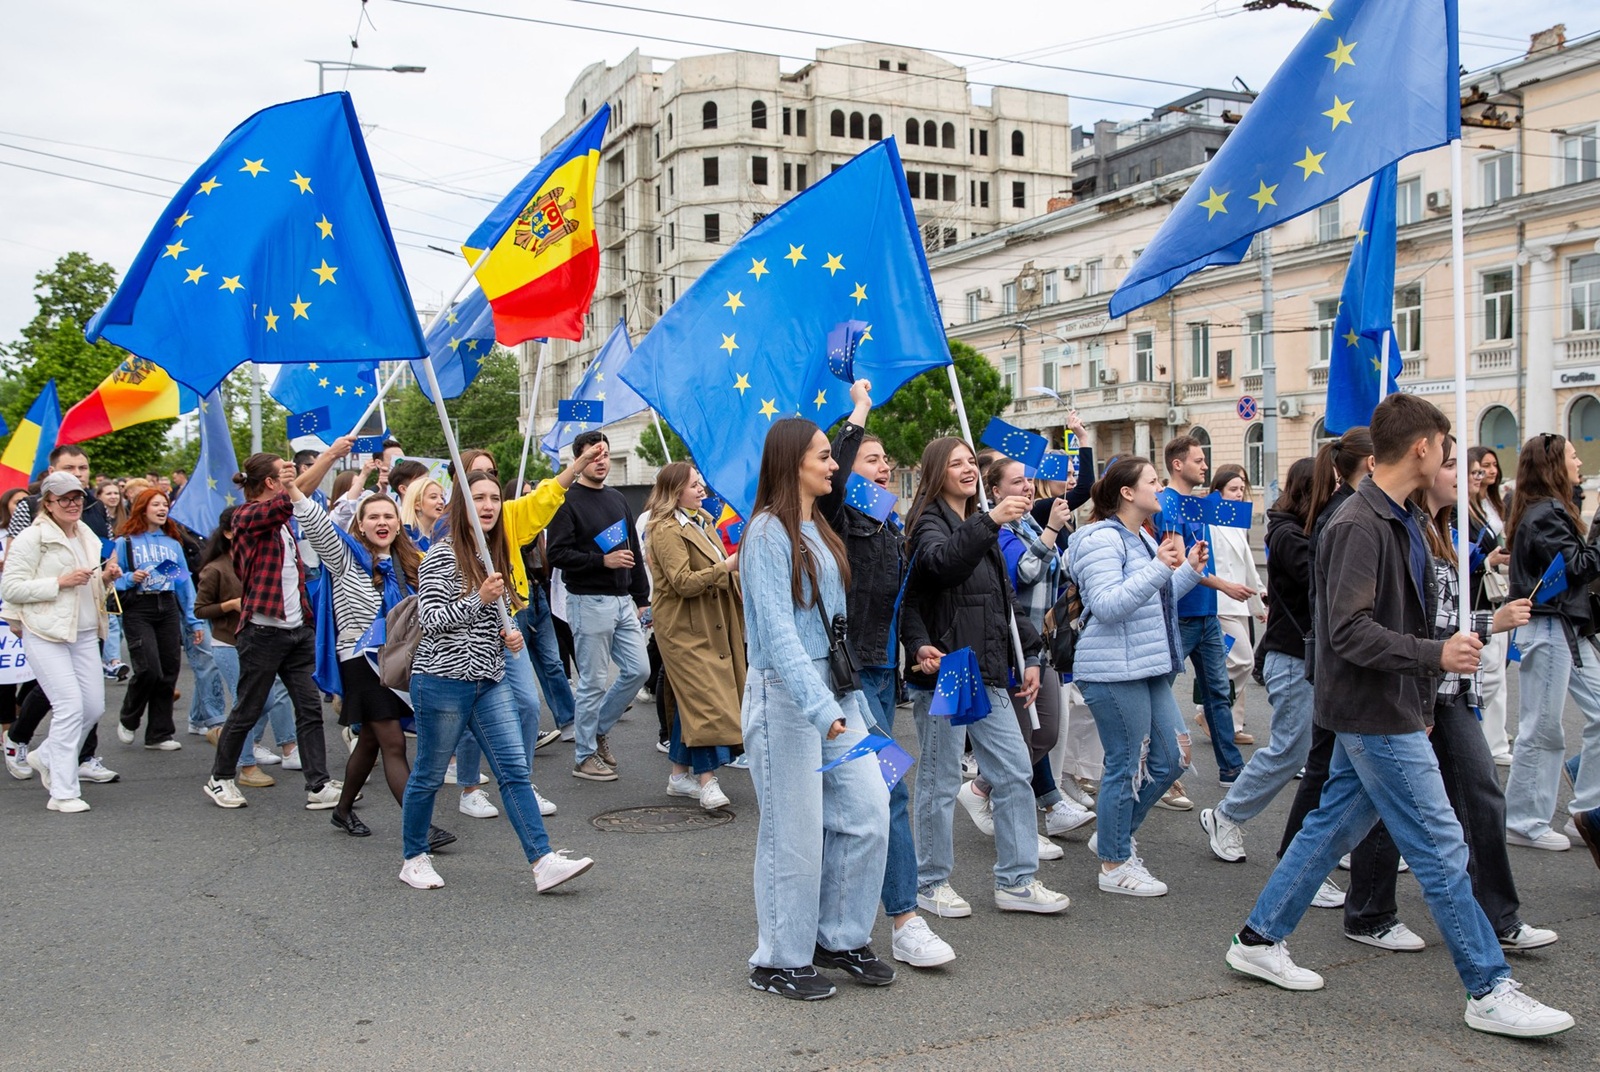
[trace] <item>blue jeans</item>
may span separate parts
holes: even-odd
[[[498,784],[505,811],[531,864],[551,850],[531,785],[528,762],[510,685],[504,681],[467,681],[414,673],[409,686],[417,733],[416,757],[402,800],[403,851],[406,860],[429,852],[428,839],[435,803],[451,754],[464,729],[469,729],[486,755]]]
[[[122,618],[120,614],[108,614],[108,634],[102,646],[102,662],[107,666],[121,661],[121,651],[123,644],[123,629]]]
[[[1227,672],[1225,650],[1219,620],[1214,616],[1180,618],[1180,636],[1183,647],[1183,658],[1190,662],[1195,674],[1220,776],[1225,779],[1238,773],[1245,763],[1234,740],[1235,728],[1229,696],[1230,681]]]
[[[1380,817],[1420,883],[1426,903],[1468,991],[1478,997],[1511,975],[1493,929],[1474,896],[1468,873],[1468,851],[1459,822],[1449,802],[1432,744],[1423,732],[1394,735],[1339,734],[1319,807],[1311,813],[1274,871],[1250,915],[1247,925],[1269,941],[1282,941],[1296,927],[1321,884],[1343,854],[1356,848]]]
[[[608,734],[649,676],[645,635],[638,618],[638,609],[630,597],[569,594],[567,611],[574,642],[574,655],[578,678],[575,713],[575,765],[581,763],[595,752],[597,735]],[[608,689],[604,685],[614,662],[618,674]]]
[[[505,653],[505,682],[509,685],[521,729],[523,745],[530,764],[537,737],[541,709],[532,666],[524,653],[514,653],[508,650]],[[477,785],[481,780],[481,751],[469,728],[464,726],[455,750],[457,761],[457,784],[464,786]]]
[[[1150,678],[1113,682],[1076,681],[1093,715],[1105,752],[1105,764],[1096,810],[1098,818],[1097,853],[1103,862],[1121,863],[1133,856],[1131,840],[1152,808],[1179,777],[1183,769],[1178,737],[1186,731],[1172,691],[1172,678],[1165,675]]]
[[[573,692],[560,656],[559,646],[546,593],[537,583],[531,583],[529,603],[516,615],[515,621],[522,633],[534,671],[557,728],[565,728],[574,721],[575,701]]]
[[[903,777],[890,792],[888,846],[881,900],[886,915],[892,918],[915,910],[917,906],[917,857],[909,814],[910,780]],[[896,673],[890,668],[865,668],[860,673],[863,693],[876,725],[884,734],[892,736],[896,711]]]
[[[754,889],[759,943],[749,962],[752,967],[796,968],[811,965],[816,944],[831,950],[849,950],[868,944],[875,919],[888,842],[888,793],[878,768],[869,760],[849,761],[823,774],[817,769],[862,741],[866,730],[866,704],[859,694],[847,695],[840,704],[848,729],[832,741],[826,740],[795,703],[778,670],[749,669],[741,711],[743,737],[760,812],[755,854]],[[784,673],[817,673],[826,681],[826,660],[787,669]]]
[[[270,724],[275,742],[281,750],[284,745],[296,743],[297,735],[293,705],[283,683],[275,681],[269,694],[265,710],[248,735],[240,755],[239,767],[255,765],[254,749],[260,742],[264,729]],[[212,654],[217,668],[230,693],[237,696],[240,669],[237,649],[230,645],[215,643],[212,647]]]
[[[1575,666],[1560,619],[1542,614],[1517,630],[1516,641],[1522,652],[1519,720],[1511,767],[1505,789],[1507,829],[1534,839],[1549,831],[1556,804],[1565,750],[1562,716],[1566,698],[1570,695],[1584,716],[1579,769],[1568,810],[1573,814],[1600,806],[1600,648],[1586,639],[1578,642],[1584,664]]]
[[[1270,651],[1265,655],[1264,676],[1273,710],[1270,742],[1256,751],[1216,809],[1222,816],[1232,822],[1242,824],[1257,816],[1306,764],[1311,747],[1314,688],[1305,678],[1303,660],[1277,651]]]
[[[223,724],[227,717],[227,697],[223,689],[223,680],[215,660],[211,629],[208,623],[202,623],[203,641],[199,646],[195,644],[192,633],[185,624],[182,633],[183,650],[188,659],[194,679],[194,694],[188,716],[189,725],[202,729]]]
[[[918,733],[920,755],[916,766],[915,819],[919,891],[928,892],[949,879],[954,866],[953,825],[956,794],[961,785],[960,762],[966,740],[970,739],[980,767],[991,786],[995,832],[996,861],[993,875],[996,888],[1022,886],[1032,881],[1038,868],[1038,831],[1029,750],[1012,711],[1010,695],[1005,689],[985,686],[992,708],[989,716],[965,726],[952,726],[950,718],[930,716],[932,691],[912,688],[914,722]]]

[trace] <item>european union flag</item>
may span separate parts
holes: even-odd
[[[302,434],[317,435],[326,429],[331,435],[321,436],[326,444],[339,436],[362,430],[357,428],[376,392],[376,365],[369,362],[336,364],[313,361],[281,366],[268,389],[269,394],[292,414],[300,414],[319,409],[328,415],[326,428]],[[379,418],[374,413],[374,424]]]
[[[1317,15],[1310,28],[1172,212],[1110,300],[1109,315],[1119,317],[1162,296],[1190,274],[1210,265],[1239,263],[1247,253],[1253,235],[1326,202],[1404,156],[1446,143],[1460,134],[1457,0],[1340,0]]]
[[[242,501],[232,479],[238,468],[230,427],[220,393],[215,389],[200,400],[200,453],[195,469],[183,493],[171,506],[169,516],[204,539],[215,529],[223,509]]]
[[[736,548],[740,545],[746,525],[745,520],[736,518],[723,525],[717,526],[726,544]]]
[[[846,482],[845,497],[846,504],[881,522],[885,522],[893,513],[898,497],[873,482],[853,472]]]
[[[855,381],[854,358],[863,338],[870,331],[870,323],[857,320],[846,320],[829,332],[827,343],[827,358],[829,371],[837,379],[853,385]]]
[[[887,787],[892,790],[904,777],[916,760],[893,740],[878,750],[878,762]]]
[[[1157,496],[1161,509],[1155,520],[1159,531],[1183,531],[1184,525],[1204,524],[1206,520],[1206,506],[1202,497],[1183,494],[1170,487],[1161,491]]]
[[[1393,307],[1396,267],[1396,209],[1397,165],[1391,164],[1374,176],[1343,285],[1328,368],[1326,429],[1336,435],[1354,426],[1369,424],[1379,399],[1384,335],[1389,334],[1388,394],[1397,393],[1402,360],[1394,329]]]
[[[207,394],[239,363],[365,362],[421,357],[426,351],[349,94],[341,92],[268,107],[234,129],[205,163],[185,182],[153,229],[111,301],[91,321],[85,333],[90,342],[104,338],[161,365],[175,379]]]
[[[1536,603],[1545,603],[1569,588],[1564,557],[1558,553],[1542,575],[1531,594],[1532,601]]]
[[[557,411],[558,422],[580,424],[585,429],[590,425],[598,426],[603,423],[604,403],[597,401],[574,399],[558,400]]]
[[[100,560],[105,561],[116,557],[118,545],[116,539],[101,538],[101,549]]]
[[[627,542],[629,536],[625,518],[610,526],[595,537],[595,542],[603,553],[609,553]]]
[[[387,435],[374,435],[372,436],[362,436],[355,439],[351,448],[351,454],[365,454],[374,455],[381,454]]]
[[[836,768],[848,762],[874,754],[884,747],[894,743],[893,738],[874,734],[868,734],[852,748],[817,769],[819,774]]]
[[[1052,452],[1045,454],[1038,467],[1037,475],[1040,480],[1049,481],[1066,481],[1070,474],[1069,456],[1063,453]]]
[[[1224,499],[1217,493],[1213,493],[1201,500],[1204,522],[1209,525],[1245,529],[1251,528],[1253,515],[1253,503],[1249,501],[1240,501]]]
[[[1048,446],[1048,440],[1037,434],[1015,426],[997,417],[991,419],[980,437],[980,443],[992,448],[1032,469],[1036,469],[1042,461]]]
[[[447,399],[457,398],[474,381],[484,358],[490,354],[495,344],[495,329],[492,310],[481,289],[474,286],[467,295],[448,310],[432,324],[425,338],[425,343],[432,358],[442,394]],[[412,372],[424,395],[433,401],[427,387],[427,377],[420,361],[412,361]]]
[[[621,378],[620,373],[632,357],[634,350],[624,319],[620,319],[595,357],[590,363],[572,396],[573,400],[588,400],[604,405],[604,420],[596,419],[588,423],[592,426],[619,421],[649,409],[647,403]],[[553,459],[558,459],[561,449],[569,445],[583,429],[560,418],[558,413],[558,419],[541,441],[541,451]],[[719,511],[711,511],[714,518]]]
[[[315,435],[332,427],[329,410],[326,406],[300,413],[291,414],[286,421],[288,438],[292,439],[304,436]]]
[[[937,717],[950,717],[952,725],[965,725],[982,719],[991,712],[991,704],[981,676],[976,655],[969,646],[949,653],[942,658],[929,711],[930,715]]]
[[[875,144],[758,223],[686,291],[644,339],[621,375],[683,439],[709,484],[743,516],[752,511],[763,441],[773,419],[799,413],[825,429],[851,410],[848,393],[828,367],[829,338],[853,321],[865,322],[853,355],[852,374],[873,381],[874,398],[887,399],[911,376],[950,363],[949,350],[894,140]]]

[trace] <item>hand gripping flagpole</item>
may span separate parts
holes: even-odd
[[[969,445],[974,442],[957,377],[953,359],[947,367],[955,405],[962,428],[964,437]],[[1019,676],[1023,673],[1025,658],[1012,602],[1008,599],[1006,603],[1008,622],[1014,655],[1016,659]],[[1032,730],[1039,730],[1040,724],[1036,704],[1031,700],[1027,707]],[[981,471],[978,475],[979,496],[982,501],[988,501]]]
[[[539,349],[539,355],[537,359],[528,411],[527,424],[519,464],[515,488],[518,495],[522,493],[528,457],[534,432],[540,386],[545,363],[545,353],[548,344],[541,343]]]

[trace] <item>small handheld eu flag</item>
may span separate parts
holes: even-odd
[[[559,423],[568,423],[597,426],[604,423],[604,402],[591,400],[571,399],[558,400],[557,419]]]
[[[981,678],[976,655],[969,646],[946,654],[940,661],[940,668],[928,714],[937,717],[950,717],[952,725],[966,725],[987,717],[992,708]]]
[[[357,437],[354,441],[351,450],[352,454],[369,454],[374,455],[381,454],[386,437],[382,435]]]
[[[1203,518],[1207,525],[1246,529],[1251,528],[1253,512],[1253,503],[1249,501],[1241,501],[1224,499],[1217,493],[1213,493],[1202,500]]]
[[[1567,589],[1568,581],[1564,557],[1558,553],[1545,571],[1531,593],[1529,598],[1536,603],[1545,603]]]
[[[1069,455],[1062,453],[1052,452],[1046,454],[1039,464],[1037,475],[1040,480],[1065,482],[1069,476]]]
[[[881,522],[885,522],[893,512],[897,500],[895,495],[856,473],[852,473],[846,483],[845,498],[846,504]]]
[[[595,538],[595,542],[603,553],[609,553],[627,542],[629,537],[626,520],[624,519],[616,522],[600,533]]]
[[[980,442],[1025,465],[1036,470],[1043,459],[1048,448],[1048,441],[1042,436],[1010,424],[997,417],[991,419],[980,437]]]

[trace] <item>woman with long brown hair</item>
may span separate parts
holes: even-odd
[[[1510,554],[1505,551],[1505,506],[1501,496],[1502,473],[1496,451],[1484,445],[1468,449],[1469,473],[1470,541],[1487,552],[1487,562],[1479,583],[1474,584],[1473,600],[1475,609],[1491,611],[1505,602],[1509,591],[1507,569]],[[1507,732],[1509,634],[1495,634],[1486,642],[1482,655],[1481,685],[1482,689],[1481,728],[1497,766],[1509,767],[1511,763],[1510,741]]]
[[[1566,698],[1570,696],[1584,716],[1581,759],[1568,811],[1573,815],[1600,806],[1600,645],[1594,637],[1598,623],[1591,618],[1588,584],[1600,577],[1600,545],[1587,540],[1573,494],[1583,475],[1576,448],[1561,435],[1545,434],[1529,438],[1521,450],[1506,531],[1510,542],[1510,599],[1533,598],[1532,622],[1518,631],[1517,643],[1523,654],[1519,677],[1519,724],[1506,791],[1506,839],[1510,845],[1563,851],[1577,831],[1568,820],[1565,833],[1551,828],[1566,747],[1561,720]],[[1565,589],[1552,596],[1540,597],[1548,570],[1565,579]]]
[[[741,714],[744,741],[760,811],[754,883],[759,943],[749,962],[751,987],[796,1000],[820,1000],[837,992],[815,967],[839,968],[863,985],[882,986],[894,982],[895,972],[869,946],[888,846],[888,791],[875,763],[859,760],[819,771],[865,738],[870,712],[860,688],[835,689],[829,671],[830,636],[842,631],[850,572],[844,543],[828,524],[815,516],[816,500],[829,494],[836,465],[825,433],[801,417],[775,421],[765,440],[754,505],[740,550],[749,664]]]

